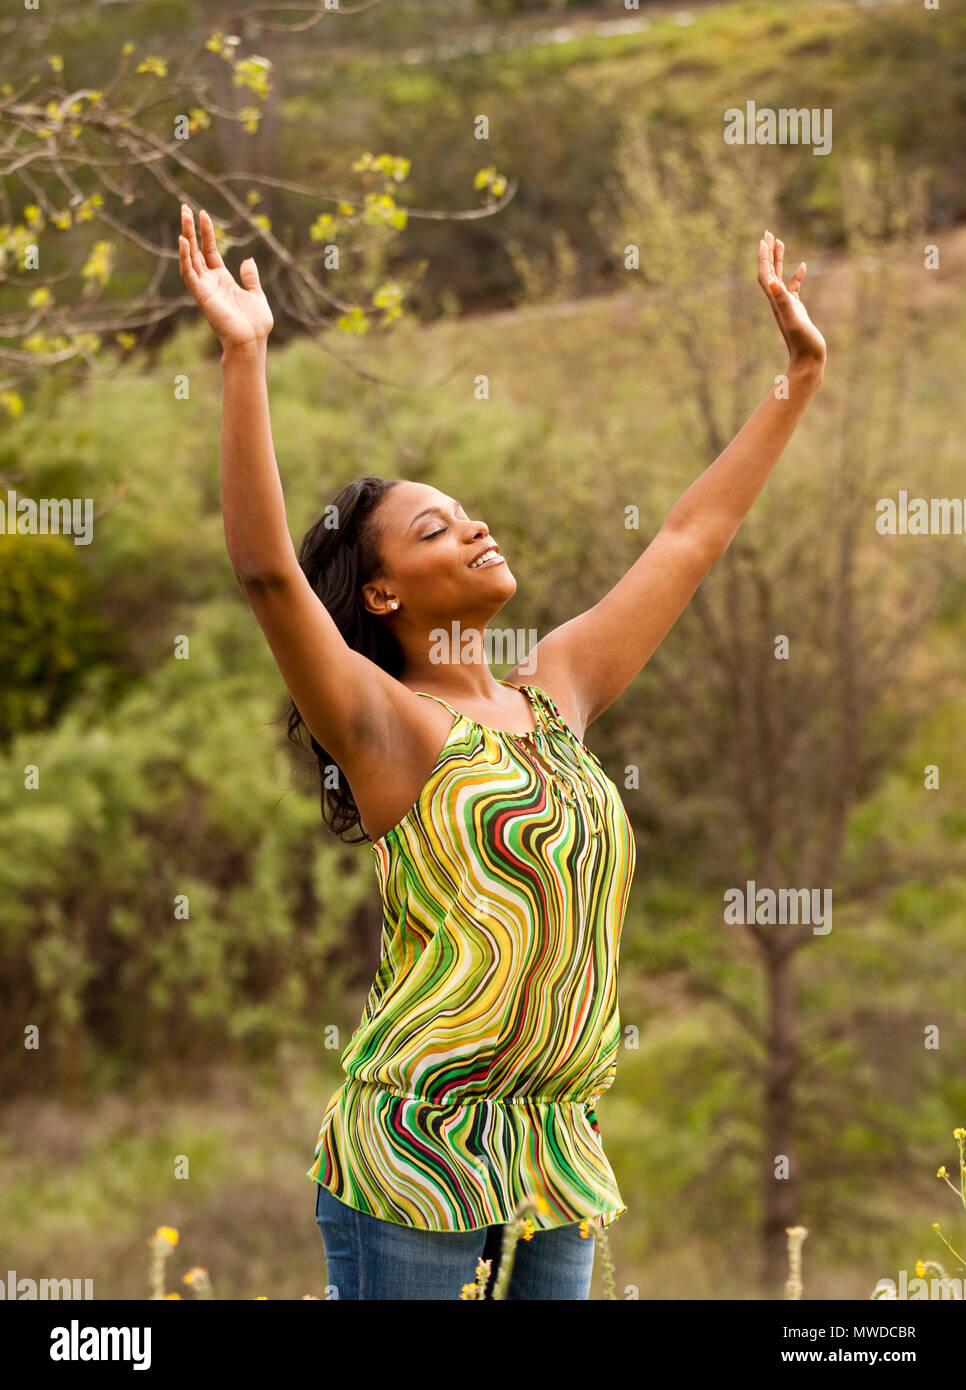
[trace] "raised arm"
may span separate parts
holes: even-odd
[[[252,258],[242,263],[239,286],[218,254],[211,220],[205,212],[200,213],[201,247],[197,244],[193,213],[183,204],[179,243],[181,275],[222,344],[223,410],[221,448],[221,491],[227,548],[234,571],[266,637],[288,689],[309,730],[344,768],[353,762],[359,749],[372,739],[374,729],[388,726],[387,706],[399,698],[393,688],[398,685],[374,663],[351,649],[304,576],[287,526],[283,493],[272,441],[266,379],[267,340],[274,321]]]
[[[777,462],[823,376],[827,346],[798,298],[806,267],[801,263],[786,288],[781,279],[784,245],[767,231],[759,244],[758,280],[768,297],[789,352],[788,397],[770,391],[726,449],[678,499],[656,536],[619,582],[592,608],[549,633],[536,647],[535,658],[542,681],[567,694],[578,727],[582,731],[612,703],[641,670],[681,614],[706,573],[723,554]]]

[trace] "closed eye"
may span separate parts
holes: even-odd
[[[447,528],[443,527],[438,530],[423,537],[422,540],[429,540],[443,533]],[[467,519],[465,510],[462,506],[462,504],[456,503],[454,508],[454,512],[462,512],[462,517],[457,519]]]

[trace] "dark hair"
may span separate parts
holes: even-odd
[[[375,508],[396,482],[365,474],[347,486],[303,537],[298,556],[300,567],[349,647],[360,653],[397,678],[403,669],[403,651],[394,634],[366,609],[360,588],[380,570],[379,542],[381,531],[374,519]],[[298,730],[305,726],[320,767],[322,817],[337,836],[346,840],[346,832],[358,825],[363,834],[348,843],[358,844],[368,840],[347,780],[336,762],[311,734],[292,700],[288,720],[288,737],[294,744],[305,747]],[[336,767],[335,787],[325,786],[326,771]]]

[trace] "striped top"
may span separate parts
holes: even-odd
[[[521,1198],[542,1199],[546,1208],[527,1213],[538,1230],[580,1221],[609,1227],[626,1208],[604,1150],[593,1106],[615,1078],[620,1026],[617,990],[619,939],[635,863],[634,837],[617,789],[541,688],[523,685],[534,714],[536,729],[523,735],[483,727],[432,694],[455,717],[448,737],[414,806],[371,848],[384,911],[380,963],[359,1023],[340,1059],[346,1079],[325,1107],[310,1176],[352,1208],[398,1224],[436,1231],[473,1230],[510,1221]]]

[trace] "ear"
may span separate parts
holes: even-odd
[[[371,580],[362,586],[361,592],[365,609],[375,616],[381,616],[390,611],[391,596],[384,587]]]

